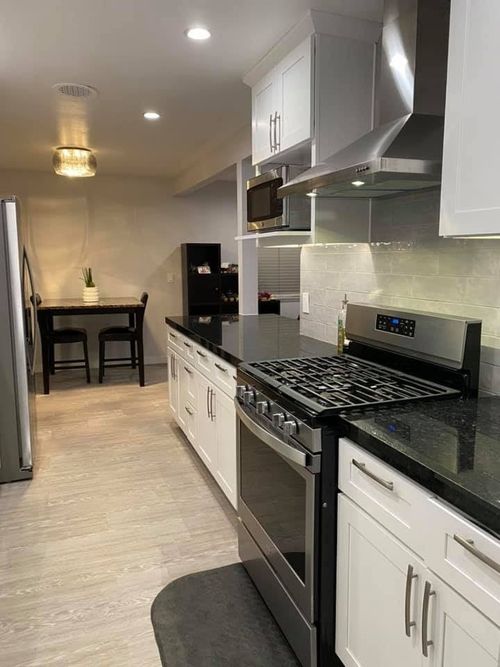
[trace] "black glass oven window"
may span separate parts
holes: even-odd
[[[256,222],[274,218],[283,215],[283,200],[277,197],[277,190],[283,183],[282,179],[278,178],[253,187],[247,193],[247,217],[249,222]]]
[[[263,443],[241,424],[240,454],[241,458],[241,497],[259,523],[300,578],[305,584],[306,509],[306,496],[307,492],[305,479],[292,468],[284,459]]]

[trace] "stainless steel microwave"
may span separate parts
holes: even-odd
[[[305,167],[283,166],[266,172],[247,181],[247,228],[248,232],[257,231],[284,230],[309,230],[311,222],[311,201],[306,195],[291,195],[284,198],[279,198],[277,192],[280,187],[303,171]]]

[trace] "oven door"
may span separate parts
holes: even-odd
[[[277,196],[278,189],[284,183],[282,169],[272,170],[252,179],[247,182],[247,231],[254,231],[265,230],[287,227],[287,218],[284,214],[285,208],[284,200]]]
[[[267,418],[251,414],[235,399],[238,422],[238,507],[241,520],[268,562],[306,619],[312,623],[316,620],[316,581],[317,529],[319,522],[319,486],[320,454],[313,455],[292,440],[272,431],[273,427]]]

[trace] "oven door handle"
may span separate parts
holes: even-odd
[[[264,428],[254,421],[247,413],[236,398],[234,401],[237,415],[244,425],[258,438],[280,455],[301,467],[307,468],[307,457],[305,453],[287,444]]]

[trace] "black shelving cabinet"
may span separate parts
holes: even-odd
[[[183,297],[183,312],[184,316],[200,315],[233,314],[238,312],[238,300],[232,301],[226,300],[230,294],[237,298],[238,290],[238,273],[222,273],[221,268],[221,244],[186,243],[181,245],[182,257]],[[198,273],[198,267],[208,265],[211,273]]]

